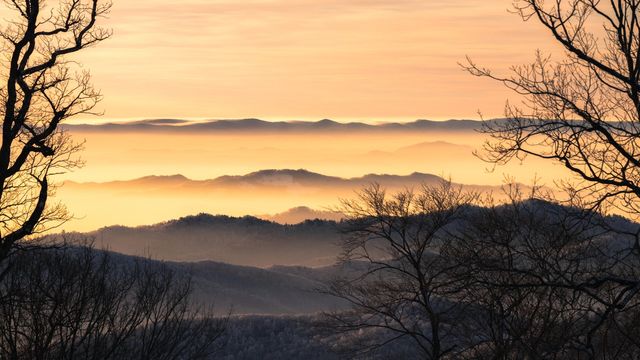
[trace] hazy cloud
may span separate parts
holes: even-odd
[[[189,0],[185,1],[153,0],[126,1],[116,0],[112,13],[106,24],[114,29],[114,38],[85,54],[82,60],[94,73],[97,86],[103,89],[106,99],[103,105],[108,117],[143,117],[164,116],[183,117],[352,118],[472,117],[479,108],[486,113],[499,115],[507,93],[497,86],[462,73],[457,64],[468,54],[498,68],[530,58],[534,48],[546,45],[546,34],[506,12],[512,1],[454,0],[450,1],[398,0]]]

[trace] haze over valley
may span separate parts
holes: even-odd
[[[76,218],[64,225],[64,229],[88,231],[109,225],[146,225],[202,212],[235,216],[254,215],[268,218],[301,206],[324,212],[323,218],[337,218],[327,213],[339,206],[340,199],[351,199],[362,186],[376,182],[392,191],[407,188],[419,188],[423,182],[433,184],[443,178],[467,185],[469,189],[498,192],[507,175],[526,185],[538,177],[541,183],[550,186],[563,169],[550,163],[528,158],[526,166],[515,163],[491,172],[491,166],[474,156],[474,151],[481,151],[485,137],[479,132],[481,125],[479,121],[455,120],[442,122],[424,120],[406,123],[341,123],[325,120],[314,122],[270,122],[258,120],[190,121],[164,119],[90,125],[67,125],[66,129],[77,140],[86,140],[83,153],[84,167],[58,178],[65,181],[58,194]],[[293,221],[280,216],[283,222]],[[91,203],[101,203],[98,208]]]

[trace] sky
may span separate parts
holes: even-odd
[[[532,59],[536,48],[547,50],[551,42],[548,34],[535,22],[526,23],[510,12],[512,0],[135,0],[114,0],[113,10],[102,25],[113,29],[113,38],[79,55],[79,61],[92,73],[95,86],[103,91],[104,100],[101,104],[102,118],[82,118],[75,121],[90,122],[147,118],[260,118],[270,120],[313,120],[329,118],[341,121],[377,121],[427,119],[478,118],[478,110],[486,117],[502,116],[505,101],[513,96],[500,85],[466,74],[458,64],[468,55],[481,64],[503,73],[510,65],[525,63]]]
[[[95,87],[102,90],[104,100],[98,107],[105,115],[72,119],[76,124],[157,118],[208,119],[321,120],[378,122],[395,121],[469,119],[502,117],[505,100],[518,101],[503,85],[469,75],[459,65],[467,57],[502,74],[511,66],[531,62],[537,49],[558,52],[549,35],[535,22],[526,23],[513,13],[511,0],[113,0],[113,10],[100,25],[113,30],[113,38],[73,56],[84,68],[91,71]],[[199,181],[227,175],[242,175],[266,169],[304,169],[326,175],[350,178],[372,173],[404,175],[420,172],[439,175],[460,183],[498,187],[507,175],[525,183],[542,171],[550,182],[558,170],[535,163],[519,164],[492,173],[471,152],[480,148],[484,138],[475,132],[470,135],[410,133],[398,135],[375,133],[365,135],[281,134],[215,135],[208,134],[166,135],[155,133],[114,133],[95,131],[71,132],[75,139],[86,142],[80,157],[86,161],[85,167],[60,179],[88,183],[134,179],[151,175],[182,175]],[[65,225],[67,230],[89,229],[108,224],[146,224],[204,211],[236,215],[278,213],[298,205],[321,208],[338,202],[338,194],[300,193],[295,184],[275,195],[252,187],[244,194],[249,197],[238,202],[236,192],[199,193],[179,198],[171,191],[159,190],[151,194],[135,187],[110,188],[103,184],[70,186],[68,182],[56,195],[77,218]]]

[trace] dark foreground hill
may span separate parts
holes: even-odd
[[[156,259],[175,261],[214,261],[246,266],[267,267],[274,265],[293,265],[320,266],[333,264],[340,251],[340,236],[336,222],[324,220],[309,220],[293,225],[285,225],[248,216],[239,218],[234,217],[200,214],[149,226],[133,227],[111,226],[86,234],[95,239],[95,246],[130,255],[147,256]]]
[[[264,269],[206,261],[193,263],[175,262],[164,262],[180,276],[190,276],[192,280],[193,300],[198,304],[214,306],[215,312],[222,315],[230,312],[235,315],[246,314],[276,315],[311,314],[326,311],[345,309],[347,305],[333,297],[318,293],[317,289],[322,286],[322,280],[345,271],[357,271],[353,267],[345,268],[336,266],[316,269],[310,268],[293,268],[283,267]],[[120,263],[129,263],[141,258],[119,254],[113,254],[114,260]],[[146,262],[158,263],[157,260],[142,259]]]
[[[340,231],[340,223],[332,220],[308,220],[295,224],[282,224],[249,216],[241,217],[217,216],[206,214],[199,214],[153,225],[136,227],[112,226],[79,236],[93,238],[97,247],[124,254],[147,257],[160,260],[184,262],[212,261],[238,265],[266,268],[276,265],[316,267],[333,265],[341,253],[342,235]],[[590,221],[604,222],[614,227],[635,231],[636,225],[620,217],[590,217]],[[560,213],[568,211],[561,206],[539,201],[529,204],[548,214]],[[471,206],[468,211],[476,211]]]

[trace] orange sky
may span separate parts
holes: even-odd
[[[132,118],[173,117],[295,119],[321,119],[378,121],[423,118],[477,118],[478,109],[487,117],[501,116],[505,100],[510,94],[497,84],[465,74],[457,64],[467,55],[497,70],[532,59],[535,48],[543,48],[551,43],[547,34],[535,23],[522,23],[517,15],[509,14],[510,0],[137,0],[114,0],[113,12],[104,24],[114,29],[114,37],[98,47],[82,53],[79,60],[93,73],[95,85],[103,91],[105,117],[91,121]]]

